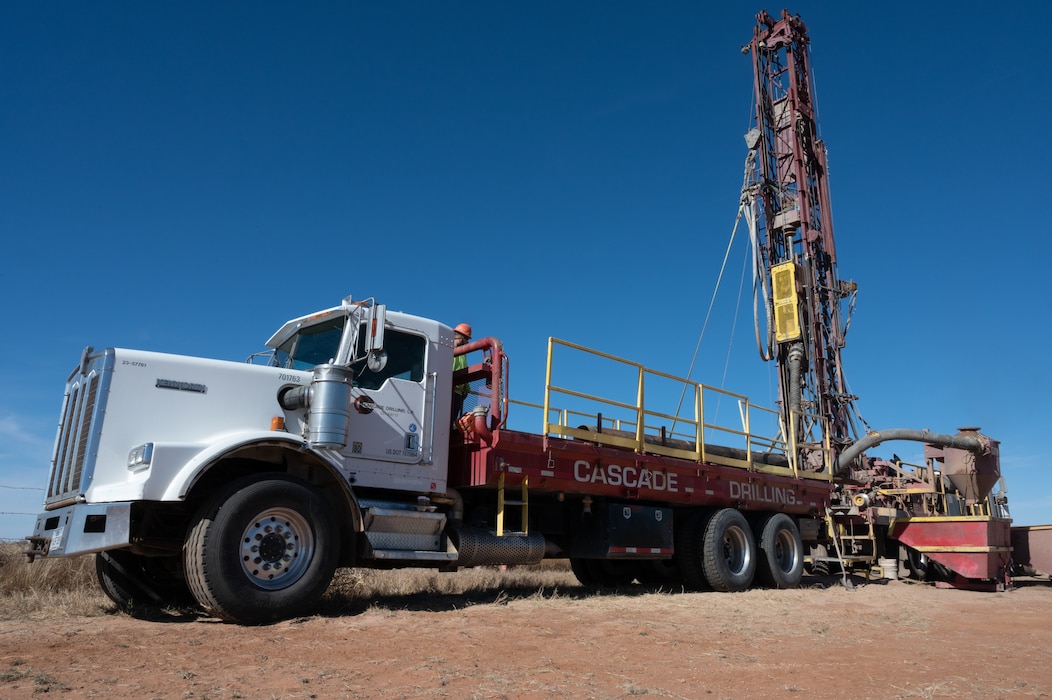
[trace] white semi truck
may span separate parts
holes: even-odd
[[[823,144],[817,137],[805,28],[798,16],[762,13],[746,53],[753,54],[757,101],[741,202],[750,226],[762,306],[756,333],[761,355],[779,366],[779,409],[762,409],[743,397],[550,338],[539,432],[508,429],[508,360],[499,341],[488,337],[454,348],[452,329],[442,323],[354,301],[288,322],[268,340],[264,366],[120,349],[86,350],[67,384],[44,506],[26,551],[31,558],[96,553],[98,577],[106,593],[124,608],[193,599],[208,612],[228,620],[253,624],[304,613],[320,598],[337,566],[425,566],[448,570],[479,565],[535,563],[545,557],[568,557],[577,577],[588,586],[654,581],[667,587],[740,591],[755,583],[784,588],[799,584],[805,558],[818,568],[835,562],[844,568],[900,559],[913,576],[937,574],[948,585],[1003,587],[1011,558],[1008,508],[989,494],[1000,478],[998,443],[971,427],[953,436],[914,430],[860,431],[840,360],[847,327],[841,310],[856,288],[838,277]],[[864,451],[890,438],[923,441],[926,465],[867,457]],[[585,352],[595,364],[571,362],[564,379],[553,380],[554,356],[563,352]],[[737,424],[714,424],[712,407],[722,401],[739,407]],[[654,385],[671,385],[682,401],[677,407],[656,406]],[[453,389],[468,384],[468,412],[452,417]],[[631,377],[629,390],[613,392],[614,377]],[[454,355],[468,355],[467,367],[454,370]],[[611,362],[618,371],[592,368]]]
[[[498,340],[485,337],[455,350],[477,360],[454,373],[453,331],[444,324],[347,299],[340,306],[287,322],[267,343],[266,366],[121,349],[86,350],[68,382],[43,511],[30,538],[30,557],[62,557],[95,552],[102,589],[124,608],[193,599],[212,614],[235,622],[256,623],[303,613],[318,600],[337,566],[426,566],[449,570],[464,566],[534,563],[546,556],[569,557],[579,578],[589,584],[623,583],[635,578],[730,590],[748,588],[757,574],[770,585],[789,587],[799,582],[804,556],[800,528],[813,541],[833,483],[828,473],[794,473],[785,457],[668,438],[656,445],[644,404],[633,411],[639,431],[605,429],[552,421],[538,434],[506,429],[508,361]],[[451,431],[452,387],[470,384],[473,405]],[[698,435],[699,422],[687,422],[689,434]]]

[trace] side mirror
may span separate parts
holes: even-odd
[[[375,373],[382,372],[386,366],[388,361],[388,353],[381,349],[379,350],[373,350],[368,353],[366,363],[369,370]]]
[[[386,305],[382,304],[373,304],[369,309],[369,313],[367,327],[367,337],[365,341],[365,351],[371,355],[376,351],[383,350],[386,313]]]
[[[347,319],[337,354],[332,363],[341,366],[362,359],[356,356],[355,347],[359,348],[367,357],[383,350],[384,334],[386,319],[386,305],[375,304],[371,298],[363,302],[353,302],[349,296],[342,302],[347,310]],[[364,328],[361,327],[365,316]],[[364,331],[365,338],[360,337]]]

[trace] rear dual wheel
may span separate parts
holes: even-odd
[[[797,525],[791,517],[782,513],[771,515],[763,522],[758,543],[760,549],[757,565],[757,575],[761,582],[768,586],[781,589],[794,588],[798,586],[802,578],[804,557],[802,540]]]
[[[765,586],[783,589],[798,587],[803,573],[804,550],[799,530],[793,518],[783,513],[772,514],[759,521],[760,535],[757,539],[748,521],[742,513],[731,507],[714,512],[698,510],[688,515],[676,532],[676,554],[673,562],[664,562],[664,567],[675,574],[675,579],[693,590],[744,591],[751,586],[755,576]],[[605,560],[571,559],[571,566],[579,581],[586,586],[619,585],[630,583],[633,578],[648,582],[639,567],[649,563]]]
[[[803,545],[795,521],[786,514],[773,514],[762,520],[758,540],[744,515],[736,509],[727,508],[714,512],[698,511],[688,516],[677,536],[677,561],[688,587],[697,590],[709,589],[727,592],[738,592],[748,589],[756,576],[764,585],[780,588],[795,588],[801,580],[803,565]]]
[[[755,553],[756,546],[750,526],[742,514],[732,507],[713,512],[706,510],[698,510],[687,516],[677,533],[676,546],[676,559],[687,587],[693,590],[714,590],[728,592],[736,592],[748,589],[752,582],[756,566]]]
[[[739,592],[748,589],[752,583],[756,568],[755,543],[753,534],[748,522],[740,512],[732,508],[727,508],[716,512],[706,525],[702,541],[703,567],[706,580],[714,590],[726,592]]]
[[[640,562],[629,560],[615,560],[572,558],[570,560],[572,570],[579,582],[586,587],[617,587],[631,584],[637,577]]]
[[[684,577],[676,559],[640,560],[636,578],[640,584],[648,587],[666,589],[682,588],[684,584]]]
[[[628,585],[634,580],[644,586],[655,587],[678,587],[683,585],[683,579],[679,568],[674,560],[610,560],[570,558],[571,569],[580,583],[587,587],[612,587]]]
[[[687,589],[696,591],[711,590],[711,586],[706,578],[704,566],[703,538],[712,513],[707,510],[698,510],[686,516],[681,527],[677,528],[675,534],[675,561],[681,571],[684,583]]]

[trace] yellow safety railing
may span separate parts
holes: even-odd
[[[545,435],[584,440],[613,447],[701,462],[713,463],[761,472],[824,480],[832,480],[832,452],[828,437],[827,423],[819,416],[802,412],[789,415],[790,425],[784,426],[777,411],[751,403],[747,396],[705,385],[645,367],[638,363],[562,340],[549,338],[543,407],[543,431]],[[625,377],[620,388],[625,395],[634,394],[634,401],[615,399],[553,383],[554,354],[557,346],[613,363]],[[669,383],[683,391],[684,400],[689,396],[692,417],[685,417],[657,409],[646,402],[648,387],[655,382]],[[739,407],[740,426],[709,422],[705,419],[707,403],[725,398],[733,400]],[[753,432],[753,423],[760,415],[778,427],[776,436],[768,437]],[[799,463],[799,455],[805,451],[821,455],[821,470],[808,469]],[[764,453],[784,456],[787,466],[768,465],[760,458]],[[554,402],[584,404],[599,409],[591,412],[575,406],[557,407]],[[818,433],[819,437],[812,441],[798,441],[795,436],[801,432]],[[577,370],[576,378],[608,376],[601,372]],[[706,440],[706,433],[716,433],[717,442]],[[737,446],[720,445],[720,441],[736,442]],[[808,431],[797,430],[802,421]],[[630,380],[635,386],[624,386]]]

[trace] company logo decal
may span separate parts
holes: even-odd
[[[630,488],[649,489],[657,491],[679,492],[678,474],[659,471],[653,471],[647,468],[628,465],[607,464],[594,466],[585,460],[577,460],[574,464],[574,479],[579,482],[595,484],[599,483],[611,486],[624,486]]]
[[[203,384],[174,380],[158,378],[155,385],[156,388],[172,389],[197,393],[207,393],[207,386]]]
[[[361,395],[361,396],[356,397],[353,403],[355,410],[359,413],[365,415],[372,413],[376,407],[376,403],[368,396]]]
[[[728,482],[730,497],[736,500],[757,501],[780,504],[795,505],[802,502],[791,488],[750,483]]]

